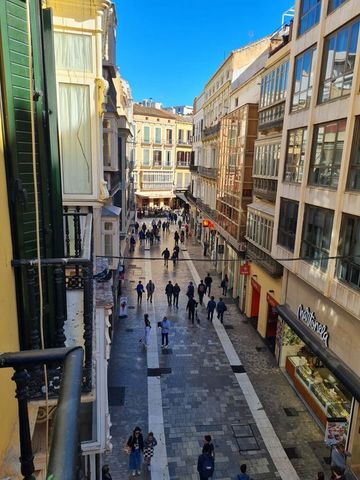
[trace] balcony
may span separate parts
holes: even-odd
[[[202,141],[210,139],[211,137],[215,137],[219,133],[220,129],[220,122],[218,122],[218,123],[210,127],[207,127],[203,129],[201,137]]]
[[[171,182],[165,183],[167,182],[158,183],[148,182],[150,183],[144,182],[143,182],[141,186],[141,190],[161,191],[166,190],[166,191],[173,190],[173,182]]]
[[[282,276],[283,272],[283,267],[276,261],[272,258],[270,254],[267,253],[263,250],[254,245],[248,237],[244,237],[248,240],[247,247],[247,256],[250,260],[259,265],[271,276],[275,278]]]
[[[192,145],[192,141],[190,140],[178,139],[177,142],[178,146],[179,145],[191,146]]]
[[[65,258],[49,258],[41,259],[40,273],[42,278],[44,297],[44,327],[45,348],[58,348],[83,346],[85,355],[81,385],[82,393],[89,393],[92,388],[93,328],[93,271],[92,248],[92,214],[81,213],[78,208],[76,212],[64,212],[65,250]],[[12,264],[18,275],[27,280],[23,292],[23,301],[27,308],[25,312],[22,328],[22,343],[30,350],[39,350],[41,345],[39,312],[40,308],[39,277],[38,259],[14,259]],[[31,376],[31,381],[29,387],[29,399],[43,400],[45,396],[45,388],[43,370],[40,365],[35,365],[29,372]],[[49,397],[57,397],[62,373],[59,363],[53,363],[48,371]]]
[[[214,180],[217,178],[218,170],[216,167],[210,167],[198,166],[198,171],[199,175],[209,178],[214,179]]]
[[[282,130],[283,122],[285,111],[285,101],[278,104],[265,109],[259,112],[258,130],[263,132],[272,129]]]
[[[277,186],[277,180],[266,178],[261,178],[253,177],[253,194],[260,198],[269,200],[270,201],[275,202],[276,198]]]
[[[188,161],[177,161],[176,164],[177,167],[180,168],[189,168],[190,166],[190,162]]]
[[[209,218],[215,222],[219,221],[218,220],[218,215],[217,211],[206,204],[201,200],[199,198],[197,199],[196,200],[196,204],[201,211],[206,214]]]

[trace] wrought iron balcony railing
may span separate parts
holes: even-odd
[[[267,253],[253,244],[249,238],[245,237],[248,241],[247,246],[247,257],[252,261],[261,266],[273,277],[281,277],[283,273],[283,267]]]
[[[261,178],[253,177],[253,194],[259,197],[259,198],[263,198],[275,202],[276,198],[277,186],[277,180],[266,178]]]
[[[204,128],[201,136],[202,140],[206,140],[211,137],[215,136],[219,133],[220,129],[220,122],[219,122],[214,125],[213,126]]]
[[[24,480],[33,480],[35,471],[28,412],[29,386],[32,376],[31,372],[35,371],[39,365],[47,365],[50,369],[52,365],[62,365],[63,372],[60,389],[59,397],[52,436],[47,473],[47,478],[60,480],[77,479],[83,478],[80,469],[80,445],[79,436],[80,426],[79,419],[83,356],[83,351],[81,347],[63,348],[27,351],[0,354],[0,368],[13,368],[15,372],[12,378],[16,384],[16,396],[18,403],[20,446],[20,456],[21,470]]]
[[[82,390],[85,393],[92,390],[93,315],[93,269],[92,246],[92,215],[77,211],[64,213],[65,248],[66,258],[49,258],[41,259],[39,268],[38,259],[15,259],[11,262],[14,268],[25,273],[26,283],[24,290],[24,303],[27,307],[25,312],[24,325],[24,343],[29,350],[39,350],[41,345],[40,334],[40,320],[39,316],[40,308],[39,273],[40,269],[44,290],[49,298],[43,299],[47,306],[43,308],[45,348],[60,348],[83,345],[85,354],[82,379]],[[39,399],[44,398],[44,379],[42,369],[36,365],[31,372],[31,386],[29,393],[31,399]],[[49,383],[49,396],[57,396],[61,377],[61,368],[56,364],[52,364],[48,371]],[[69,312],[71,318],[67,318]]]
[[[193,173],[198,173],[198,167],[199,169],[198,165],[193,165],[195,164],[191,161],[189,165],[190,171]]]
[[[198,166],[198,173],[203,176],[206,177],[213,179],[216,179],[217,177],[218,169],[215,167],[210,167]]]

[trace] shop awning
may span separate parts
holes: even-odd
[[[289,326],[304,342],[323,362],[326,366],[356,399],[356,400],[360,402],[360,378],[338,357],[328,349],[324,347],[324,345],[321,341],[305,324],[300,321],[287,305],[280,305],[276,307],[280,316]]]
[[[184,193],[182,192],[175,192],[176,197],[177,197],[186,203],[188,203],[188,201]]]
[[[104,217],[117,217],[119,216],[121,212],[121,208],[114,205],[109,205],[102,208],[101,216]]]

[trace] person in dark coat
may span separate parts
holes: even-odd
[[[218,303],[217,304],[216,308],[217,312],[217,316],[219,320],[220,318],[221,323],[223,323],[223,316],[227,308],[222,298],[220,298]]]
[[[200,480],[206,480],[213,477],[212,476],[214,471],[214,459],[211,455],[210,453],[210,449],[209,445],[204,445],[203,449],[203,453],[198,457],[197,470],[199,472],[199,476]]]
[[[171,306],[172,302],[173,288],[174,290],[174,288],[171,281],[170,280],[166,286],[165,291],[165,292],[167,296],[168,305]]]
[[[189,285],[188,285],[186,294],[189,299],[193,297],[194,297],[194,286],[192,282],[189,282]]]
[[[181,290],[178,284],[179,283],[175,283],[175,284],[173,288],[173,304],[177,309],[178,307],[179,294]]]
[[[195,310],[197,306],[197,304],[196,300],[192,297],[190,297],[188,301],[186,309],[188,312],[188,319],[192,321],[192,324],[194,324]]]
[[[109,467],[108,465],[104,465],[102,468],[102,480],[112,480],[112,476],[111,476]]]
[[[142,294],[145,292],[144,287],[141,281],[139,281],[137,287],[136,285],[137,297],[137,301],[139,305],[142,301]]]
[[[206,289],[206,287],[202,280],[201,280],[197,290],[198,292],[200,306],[201,305],[203,304],[203,299]]]
[[[164,257],[164,266],[167,267],[168,267],[168,261],[170,257],[170,252],[167,247],[166,247],[164,251],[163,251],[161,255]]]
[[[129,469],[132,470],[132,474],[133,476],[141,474],[141,454],[144,449],[144,443],[143,438],[140,427],[136,426],[132,434],[129,438],[127,442],[127,446],[129,450]]]
[[[214,296],[211,296],[210,300],[208,301],[207,308],[207,314],[208,312],[207,319],[211,321],[213,320],[213,318],[214,312],[216,308],[216,303],[214,299]]]
[[[207,293],[210,298],[212,282],[213,281],[212,278],[209,273],[208,273],[206,277],[205,276],[204,281],[206,288],[205,294]]]
[[[179,239],[179,234],[176,230],[174,234],[175,245],[178,245]]]

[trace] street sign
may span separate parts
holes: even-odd
[[[240,265],[240,274],[243,275],[250,275],[250,264],[248,263],[244,263],[246,264]]]

